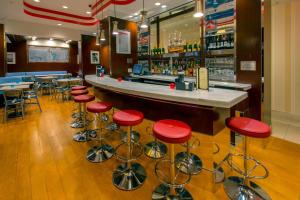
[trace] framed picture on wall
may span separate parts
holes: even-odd
[[[100,55],[99,51],[91,51],[90,54],[91,64],[100,64],[99,53]]]
[[[16,53],[14,52],[7,52],[7,64],[16,64]]]
[[[131,35],[129,31],[121,30],[118,31],[118,33],[120,34],[116,35],[116,52],[119,54],[131,54],[131,41],[130,37]]]

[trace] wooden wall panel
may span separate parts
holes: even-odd
[[[2,24],[0,24],[0,77],[3,76],[5,76],[7,68],[6,63],[6,49],[5,38],[4,25]]]
[[[97,46],[96,43],[96,37],[87,35],[82,35],[82,71],[83,75],[86,75],[95,74],[96,69],[96,65],[95,64],[91,64],[90,56],[90,52],[93,50],[94,51],[99,51],[100,53],[100,46]]]
[[[112,77],[116,77],[128,75],[128,68],[132,67],[134,63],[137,63],[137,24],[134,22],[129,21],[110,17],[109,19],[110,27],[111,27],[109,32],[111,37],[110,43],[111,63],[110,68]],[[116,51],[116,36],[112,36],[112,30],[113,24],[112,24],[114,20],[118,20],[118,28],[121,30],[125,30],[130,31],[131,35],[131,54],[117,54]],[[127,64],[127,59],[132,59],[132,64]]]
[[[236,16],[237,26],[236,30],[237,38],[236,44],[237,48],[237,82],[242,83],[248,83],[252,84],[252,88],[249,94],[250,100],[250,106],[248,115],[256,119],[261,120],[261,56],[261,0],[237,0]],[[240,61],[256,61],[256,71],[240,71]]]
[[[70,49],[69,56],[70,58],[69,63],[28,63],[27,46],[26,41],[17,43],[9,44],[8,43],[7,50],[12,52],[16,52],[16,64],[8,65],[7,66],[8,72],[21,72],[42,71],[67,71],[75,75],[78,73],[78,66],[77,61],[78,47],[77,42],[72,42],[70,45]]]

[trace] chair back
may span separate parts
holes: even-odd
[[[4,101],[6,102],[10,100],[15,100],[22,99],[23,95],[23,90],[17,89],[12,89],[14,90],[10,90],[4,91],[3,97],[4,95]]]

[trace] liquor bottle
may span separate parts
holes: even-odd
[[[198,45],[196,40],[194,43],[194,46],[193,51],[197,52],[198,50]]]

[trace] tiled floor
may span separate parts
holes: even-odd
[[[272,124],[272,136],[289,141],[295,143],[300,144],[300,127],[295,126],[291,125],[276,121],[273,121]]]

